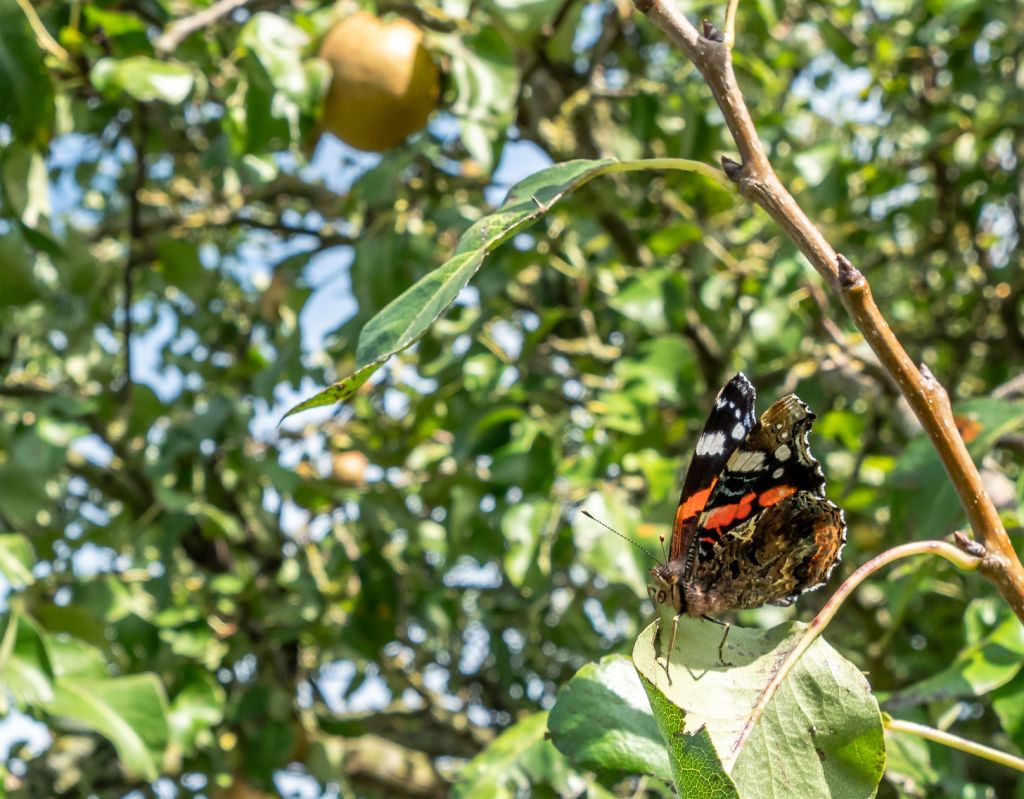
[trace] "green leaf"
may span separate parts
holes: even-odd
[[[1017,618],[1008,608],[1003,608],[1001,620],[987,636],[961,651],[949,666],[894,694],[884,702],[887,710],[961,697],[986,695],[995,689],[1008,683],[1019,673],[1024,665],[1024,629]]]
[[[156,779],[168,738],[167,703],[162,685],[155,674],[141,674],[109,679],[95,679],[64,677],[57,681],[55,698],[47,708],[52,715],[103,735],[113,744],[125,769],[148,780]]]
[[[881,777],[885,761],[882,723],[877,704],[861,672],[821,638],[815,641],[789,674],[744,742],[750,712],[782,661],[803,634],[807,625],[789,624],[762,631],[731,627],[723,657],[728,667],[719,660],[718,649],[722,636],[722,626],[686,617],[680,618],[676,642],[667,672],[656,629],[672,624],[670,617],[651,625],[638,638],[632,657],[640,675],[665,696],[674,708],[685,709],[683,718],[661,718],[665,710],[652,698],[652,707],[664,730],[677,730],[667,741],[672,745],[682,732],[694,735],[705,729],[718,757],[742,797],[873,797]],[[689,768],[710,756],[700,737],[686,739]],[[686,779],[698,781],[693,772]]]
[[[14,590],[19,590],[33,583],[32,567],[36,561],[34,549],[26,536],[19,534],[2,534],[0,538],[0,571]]]
[[[584,506],[593,516],[618,531],[622,535],[615,535],[591,519],[579,513],[572,521],[574,549],[577,557],[581,563],[611,582],[628,586],[639,596],[647,596],[647,575],[637,559],[645,555],[629,542],[636,540],[635,532],[640,522],[639,513],[627,502],[625,497],[602,493],[594,493],[585,501]]]
[[[258,12],[247,21],[239,33],[238,45],[249,50],[261,64],[274,88],[304,109],[310,109],[319,96],[322,67],[327,65],[311,66],[313,72],[308,72],[301,56],[310,38],[303,30],[282,17],[269,12]],[[312,82],[310,76],[316,76]]]
[[[618,161],[614,159],[588,160],[581,159],[558,164],[531,175],[514,186],[500,208],[476,221],[460,238],[454,256],[441,266],[429,273],[391,302],[368,322],[360,334],[356,356],[358,370],[352,375],[289,410],[283,419],[300,411],[347,399],[386,359],[416,343],[449,308],[492,250],[539,219],[567,194],[600,175],[615,172],[668,169],[696,172],[725,186],[725,178],[707,165],[683,159],[653,159],[633,161]]]
[[[896,523],[904,523],[922,535],[937,537],[961,525],[964,519],[964,514],[955,490],[930,440],[922,433],[909,444],[888,478],[897,496],[895,503],[902,512],[896,513]],[[1024,402],[985,398],[958,403],[954,409],[957,417],[971,420],[979,426],[968,443],[968,449],[975,462],[979,463],[1001,437],[1024,427]],[[926,495],[930,500],[922,505],[918,499]]]
[[[548,728],[555,747],[580,767],[599,772],[645,773],[670,782],[673,776],[667,751],[643,688],[629,659],[621,655],[611,655],[581,668],[560,691],[548,718]]]
[[[0,685],[3,689],[0,693],[0,716],[5,714],[6,692],[10,691],[18,705],[23,708],[51,701],[54,695],[53,683],[55,675],[45,634],[31,619],[19,614],[9,616],[3,636],[0,640]]]
[[[172,61],[163,61],[143,56],[133,56],[124,59],[104,58],[98,61],[90,72],[90,78],[94,86],[110,98],[116,98],[123,93],[141,102],[159,101],[172,105],[179,105],[185,100],[194,86],[195,78],[191,68],[183,63]]]
[[[519,74],[514,53],[499,31],[493,27],[485,27],[474,35],[438,37],[438,43],[451,57],[451,77],[456,90],[456,98],[450,110],[458,118],[464,146],[486,173],[490,173],[494,166],[496,143],[503,136],[505,128],[511,122],[518,92]]]
[[[461,236],[454,256],[439,268],[428,274],[390,303],[372,319],[361,332],[356,356],[358,364],[365,365],[383,359],[412,345],[449,308],[492,250],[539,219],[567,194],[607,171],[617,162],[606,159],[571,161],[545,169],[516,184],[500,208],[478,220]]]
[[[3,150],[2,163],[2,197],[8,208],[16,214],[27,227],[34,228],[51,214],[48,171],[43,155],[36,149],[14,142]]]
[[[225,692],[212,673],[194,668],[185,673],[184,683],[172,701],[167,717],[170,741],[185,754],[191,754],[195,749],[197,738],[203,733],[221,723],[224,716]]]
[[[282,418],[281,422],[293,415],[313,408],[331,405],[348,400],[384,363],[385,358],[376,362],[365,365],[349,376],[339,381],[289,409]]]
[[[52,85],[43,55],[25,15],[14,1],[0,2],[0,87],[0,123],[9,124],[18,139],[39,145],[48,142],[54,121],[55,113]]]
[[[739,795],[735,784],[723,768],[707,728],[704,724],[690,733],[685,730],[686,713],[671,702],[659,688],[641,675],[640,681],[647,694],[660,734],[667,743],[673,779],[679,795],[693,799],[738,799]]]
[[[1007,683],[994,690],[991,695],[992,707],[998,717],[1003,730],[1008,734],[1018,749],[1024,750],[1024,671],[1018,671],[1015,677]]]
[[[493,16],[500,20],[503,26],[515,34],[517,43],[525,44],[537,34],[545,24],[549,24],[561,7],[563,0],[486,0],[483,4]]]
[[[544,741],[548,716],[547,712],[539,712],[522,719],[508,728],[485,749],[464,766],[451,792],[452,799],[499,799],[516,797],[515,785],[522,781],[520,759],[535,745]]]
[[[553,505],[548,502],[521,502],[510,508],[502,518],[501,527],[507,546],[504,558],[505,573],[513,585],[520,589],[526,583],[528,574],[532,568],[538,568],[538,550],[542,536],[552,520]]]

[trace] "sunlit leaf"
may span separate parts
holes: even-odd
[[[107,679],[86,679],[73,676],[62,677],[57,683],[54,699],[49,705],[50,712],[72,726],[80,726],[99,733],[111,741],[117,751],[122,764],[129,772],[148,779],[155,779],[168,737],[167,703],[162,684],[154,674],[141,674]]]
[[[615,655],[585,666],[562,688],[548,720],[548,727],[555,746],[580,767],[601,772],[647,773],[667,781],[673,779],[667,751],[643,688],[632,664],[627,657]]]
[[[639,674],[685,716],[663,721],[664,726],[692,736],[705,729],[717,757],[742,796],[874,796],[885,761],[881,719],[877,704],[861,672],[818,637],[783,682],[758,722],[748,731],[749,714],[782,660],[806,630],[804,625],[790,624],[763,631],[732,627],[720,661],[718,651],[723,632],[721,626],[683,616],[667,670],[661,648],[667,641],[665,630],[659,642],[657,628],[671,625],[671,616],[648,627],[636,642],[633,658]],[[713,773],[718,767],[700,738],[689,738],[688,757],[709,763]],[[656,716],[660,706],[652,699]],[[696,780],[694,772],[685,779]]]
[[[187,64],[171,61],[163,61],[143,56],[135,56],[123,59],[105,58],[97,62],[90,73],[90,78],[94,86],[109,97],[115,98],[122,92],[134,99],[143,102],[158,101],[171,105],[181,104],[191,92],[195,82],[195,77],[191,68]]]
[[[1,534],[0,539],[0,572],[7,580],[13,589],[19,590],[33,583],[34,577],[31,571],[36,559],[32,545],[25,536],[18,534]]]

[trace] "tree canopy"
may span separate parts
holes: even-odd
[[[967,519],[941,463],[895,385],[821,279],[774,221],[738,194],[717,165],[737,150],[702,76],[662,32],[625,0],[430,0],[423,2],[0,0],[0,708],[0,796],[460,796],[668,796],[710,751],[707,736],[661,740],[671,710],[633,650],[652,618],[647,571],[670,529],[682,472],[719,386],[741,369],[759,389],[758,411],[793,390],[817,413],[811,444],[850,528],[842,563],[828,586],[787,609],[768,607],[734,614],[744,646],[777,645],[773,624],[812,617],[843,578],[884,549],[966,529]],[[829,240],[859,267],[902,345],[950,391],[959,430],[1018,549],[1024,493],[1024,241],[1024,18],[1017,4],[958,0],[749,0],[739,5],[733,56],[738,80],[773,166]],[[1024,749],[1024,629],[990,582],[937,558],[913,558],[875,574],[851,595],[794,679],[865,680],[884,712],[1017,755]],[[360,7],[414,22],[441,73],[440,104],[426,130],[379,155],[354,150],[317,127],[331,73],[316,51],[330,25]],[[1024,782],[1013,769],[893,727],[886,735],[881,797],[1024,796]],[[881,728],[861,737],[844,780],[878,779]],[[726,4],[680,3],[688,16],[722,22]],[[336,403],[284,414],[333,384]],[[738,668],[723,690],[742,692],[760,677]],[[582,506],[623,534],[617,537],[577,512]],[[753,755],[737,760],[732,777],[758,769]]]

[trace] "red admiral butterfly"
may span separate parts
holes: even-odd
[[[680,615],[706,617],[722,611],[758,607],[768,603],[785,605],[794,602],[798,595],[822,585],[839,559],[847,531],[842,510],[825,498],[825,479],[819,464],[810,453],[808,438],[814,415],[806,404],[793,394],[779,399],[755,422],[755,389],[741,372],[723,386],[698,440],[684,482],[674,522],[668,561],[652,569],[651,599],[658,605],[671,605],[676,611],[668,652],[672,649]]]

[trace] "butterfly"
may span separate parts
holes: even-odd
[[[721,389],[694,450],[684,481],[674,521],[668,560],[651,569],[650,599],[657,605],[669,605],[676,611],[668,651],[673,649],[679,617],[686,615],[709,618],[724,611],[758,607],[769,603],[785,605],[793,602],[801,593],[822,586],[839,560],[847,534],[843,511],[825,497],[825,477],[809,448],[809,433],[815,414],[793,393],[777,400],[755,421],[755,389],[743,373],[737,373]]]

